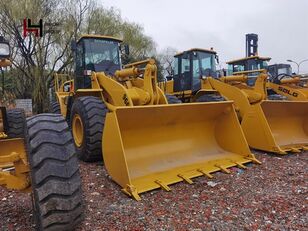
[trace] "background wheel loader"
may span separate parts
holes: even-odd
[[[267,91],[267,81],[269,77],[266,70],[261,68],[266,68],[269,58],[261,58],[252,52],[252,56],[241,59],[228,62],[231,67],[232,76],[221,77],[220,79],[208,78],[211,87],[216,90],[229,100],[234,100],[235,106],[238,112],[243,130],[250,146],[257,149],[273,152],[280,154],[285,154],[288,152],[298,152],[308,149],[308,121],[307,117],[308,109],[308,103],[304,101],[297,102],[284,100],[285,98],[280,95],[270,98],[276,100],[270,100]],[[247,49],[257,52],[257,45],[249,40]],[[251,38],[247,35],[247,39]],[[253,46],[251,49],[249,45]]]
[[[279,94],[285,97],[289,100],[294,101],[308,101],[308,87],[307,82],[308,78],[303,76],[299,75],[292,74],[292,70],[290,64],[275,64],[273,65],[269,65],[267,69],[270,75],[269,80],[267,83],[267,86],[271,92],[274,92],[274,94]]]
[[[8,110],[4,107],[0,107],[0,185],[11,190],[18,190],[26,192],[32,192],[32,196],[34,215],[37,230],[73,230],[81,221],[83,212],[81,188],[81,181],[79,173],[78,160],[75,154],[73,140],[65,120],[62,116],[51,114],[43,114],[34,116],[26,120],[24,111],[20,109],[14,109]],[[9,59],[10,53],[9,45],[1,36],[0,41],[0,68],[11,65]]]
[[[249,149],[239,124],[231,102],[217,102],[205,104],[177,104],[169,105],[163,91],[157,85],[157,68],[153,59],[128,64],[122,69],[120,53],[121,40],[107,36],[91,35],[83,35],[72,47],[76,55],[75,62],[76,68],[73,80],[65,81],[59,81],[60,76],[55,80],[60,84],[56,95],[62,114],[70,123],[79,158],[85,161],[93,161],[99,159],[102,155],[107,170],[112,179],[122,187],[123,192],[140,201],[139,194],[153,189],[160,188],[169,191],[171,184],[183,181],[192,184],[192,178],[200,176],[212,177],[211,173],[217,171],[229,172],[228,168],[234,166],[245,168],[244,164],[252,161],[258,162]]]
[[[174,56],[173,69],[173,76],[166,76],[166,81],[160,82],[158,83],[160,88],[164,91],[168,98],[169,103],[194,102],[207,102],[224,101],[225,99],[215,90],[208,87],[204,87],[201,85],[206,85],[206,81],[202,81],[202,84],[199,83],[203,76],[210,76],[216,78],[218,77],[218,73],[216,70],[216,61],[218,61],[218,57],[216,52],[212,49],[209,50],[205,49],[196,48],[192,48],[192,49],[185,51],[179,53]]]

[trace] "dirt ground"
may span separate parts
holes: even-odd
[[[308,153],[292,154],[285,156],[270,155],[263,153],[256,153],[257,158],[262,161],[262,165],[249,164],[249,168],[245,170],[231,168],[232,174],[215,173],[213,180],[205,177],[194,178],[194,184],[179,183],[171,186],[172,191],[168,192],[161,190],[157,190],[142,194],[142,202],[137,202],[123,194],[118,186],[108,177],[105,169],[98,163],[89,164],[81,163],[81,170],[83,181],[84,195],[86,210],[84,222],[78,227],[77,231],[100,230],[228,230],[308,230]],[[31,200],[28,194],[0,189],[0,230],[34,230]]]

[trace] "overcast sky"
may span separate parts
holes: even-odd
[[[298,62],[308,58],[308,0],[197,0],[100,0],[105,7],[114,7],[120,10],[123,18],[129,21],[141,24],[145,28],[145,33],[153,38],[157,45],[158,50],[171,46],[180,51],[194,47],[205,48],[213,47],[219,54],[221,63],[230,60],[243,57],[245,56],[245,33],[257,33],[259,36],[259,55],[272,57],[271,63],[277,63],[286,62],[286,59],[291,59]],[[301,64],[301,72],[308,73],[308,62]],[[298,69],[293,66],[294,70]]]

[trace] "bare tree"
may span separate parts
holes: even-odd
[[[145,35],[142,27],[138,24],[126,22],[122,19],[119,11],[114,8],[107,9],[99,5],[96,0],[71,0],[67,1],[55,0],[0,0],[0,35],[4,35],[10,42],[13,52],[12,59],[13,65],[9,73],[14,86],[11,90],[17,98],[32,98],[35,106],[34,112],[44,112],[49,107],[48,94],[48,90],[52,75],[56,72],[71,71],[73,67],[73,56],[71,52],[70,45],[71,40],[77,40],[82,33],[99,34],[112,35],[123,39],[125,43],[129,44],[131,48],[131,54],[130,59],[135,60],[152,56],[155,52],[155,44],[151,37]],[[42,19],[44,25],[48,24],[58,24],[54,31],[48,31],[44,26],[44,33],[42,37],[36,37],[31,33],[27,36],[23,38],[23,18],[26,17],[31,19],[35,23]]]
[[[174,60],[174,56],[177,52],[178,51],[174,48],[172,47],[168,47],[164,49],[158,54],[158,58],[162,67],[163,67],[163,73],[165,76],[168,75],[172,75],[173,66]]]
[[[17,97],[27,98],[31,97],[34,102],[36,112],[42,112],[47,108],[48,104],[46,100],[48,85],[51,76],[56,71],[65,69],[72,61],[69,47],[71,39],[77,36],[81,28],[82,21],[87,10],[90,4],[91,0],[82,1],[82,0],[63,1],[41,0],[12,0],[10,1],[4,1],[0,3],[1,33],[9,40],[13,49],[13,54],[12,59],[14,68],[18,69],[18,74],[15,76],[16,80],[16,86],[15,93]],[[22,29],[22,16],[27,15],[36,23],[42,18],[44,23],[54,25],[59,24],[59,27],[53,28],[48,32],[44,26],[45,31],[42,37],[36,37],[33,33],[23,38]]]

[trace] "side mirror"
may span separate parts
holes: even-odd
[[[124,51],[125,55],[129,56],[130,52],[129,46],[130,45],[126,44],[124,46]]]
[[[76,41],[72,40],[71,43],[71,49],[74,53],[76,51],[77,47]]]
[[[5,40],[3,36],[0,36],[0,59],[6,59],[10,58],[10,47],[9,43]]]
[[[127,44],[121,44],[120,47],[121,54],[127,57],[129,56],[130,52],[129,45]]]

